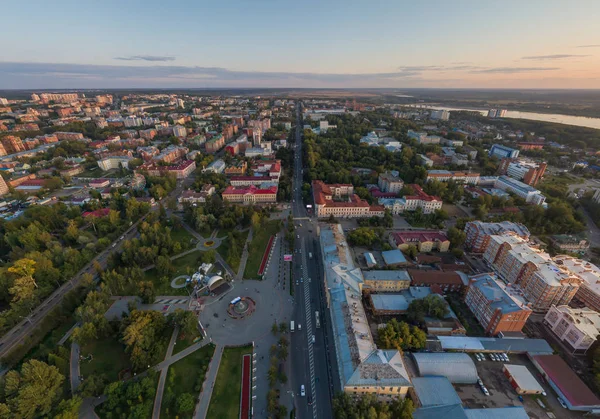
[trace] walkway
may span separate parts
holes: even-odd
[[[160,369],[160,375],[154,403],[153,414],[153,419],[160,419],[160,414],[162,401],[166,379],[168,371],[168,366]],[[168,346],[166,355],[165,356],[165,361],[171,357],[174,347],[179,330],[177,326],[173,330],[171,338]]]
[[[64,344],[72,334],[77,327],[81,326],[81,324],[82,323],[78,322],[73,325],[73,326],[59,341],[57,345],[59,345],[59,346]]]
[[[218,252],[215,252],[216,259],[223,267],[229,274],[233,279],[236,275],[232,268],[229,266]],[[191,234],[203,243],[206,239],[198,233],[186,223],[182,220],[181,222],[183,227]],[[205,248],[203,249],[199,248],[195,249],[196,250],[209,250]]]
[[[73,396],[75,394],[80,384],[80,365],[79,361],[80,349],[79,344],[73,341],[71,345],[70,362],[70,375],[71,391]]]
[[[205,379],[195,410],[194,418],[198,419],[202,419],[206,418],[207,413],[218,371],[224,347],[216,345],[214,354],[209,366]]]
[[[237,280],[242,280],[243,278],[244,273],[249,253],[248,251],[248,247],[252,240],[253,234],[253,229],[250,229],[247,239],[244,245],[243,252],[240,261],[238,272],[235,278]]]

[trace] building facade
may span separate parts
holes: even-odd
[[[317,180],[312,182],[312,185],[316,216],[321,218],[331,216],[343,218],[357,218],[377,216],[384,216],[384,208],[379,206],[371,206],[367,202],[356,195],[351,184],[326,184],[321,181]]]
[[[419,252],[429,252],[435,250],[442,252],[447,252],[451,243],[443,231],[434,231],[428,230],[416,231],[410,230],[412,231],[402,231],[389,233],[389,242],[391,246],[400,250],[405,250],[412,245],[416,246]]]
[[[489,152],[489,157],[496,157],[500,159],[506,158],[513,159],[517,158],[519,154],[519,150],[513,149],[504,145],[494,144]]]
[[[594,343],[600,333],[600,314],[593,310],[587,308],[579,309],[575,309],[565,305],[560,306],[552,306],[546,314],[544,318],[544,323],[557,337],[561,341],[569,347],[574,352],[586,352]]]
[[[514,234],[523,239],[528,240],[530,236],[530,233],[526,226],[518,223],[514,223],[509,221],[505,221],[496,223],[487,223],[480,221],[471,221],[466,224],[464,229],[466,236],[465,247],[475,253],[482,253],[486,251],[491,235]]]

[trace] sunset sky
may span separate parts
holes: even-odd
[[[0,89],[15,88],[252,87],[395,87],[514,88],[600,88],[600,1],[460,1],[318,1],[231,1],[205,2],[197,0],[161,1],[149,0],[93,1],[57,0],[53,2],[33,0],[3,2],[1,11],[4,39],[0,56]]]

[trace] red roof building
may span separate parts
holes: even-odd
[[[384,206],[372,206],[353,192],[353,186],[350,184],[327,184],[317,180],[312,183],[314,201],[316,209],[316,215],[319,217],[327,217],[331,215],[335,217],[348,218],[357,218],[377,216],[383,216],[385,211]]]
[[[110,208],[100,208],[102,209],[97,209],[99,210],[85,212],[81,215],[85,218],[91,217],[96,218],[103,217],[108,215],[110,211]]]
[[[222,199],[228,202],[248,204],[255,204],[276,203],[277,199],[277,185],[262,189],[252,185],[247,187],[242,187],[228,186],[222,194]]]
[[[450,242],[445,233],[438,231],[429,230],[413,231],[408,231],[392,232],[389,236],[389,242],[392,246],[401,250],[406,250],[411,245],[415,245],[420,252],[429,252],[433,250],[437,250],[441,252],[447,252],[449,249]]]

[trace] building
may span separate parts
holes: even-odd
[[[426,407],[450,405],[461,405],[462,401],[447,378],[442,376],[428,376],[424,377],[412,377],[413,388],[411,392],[411,397],[415,403],[415,407]]]
[[[535,186],[542,178],[547,167],[547,163],[541,163],[539,164],[527,162],[520,162],[513,159],[505,158],[499,163],[498,173],[504,175],[511,177],[531,186]]]
[[[428,136],[426,132],[416,132],[412,130],[408,130],[407,135],[409,139],[414,139],[420,144],[439,144],[441,140],[441,137],[437,136]]]
[[[149,140],[152,140],[157,134],[157,130],[152,128],[144,130],[139,130],[139,134],[141,138]]]
[[[345,218],[357,218],[377,216],[384,216],[384,208],[379,206],[371,206],[367,202],[356,195],[351,184],[327,184],[318,180],[312,181],[313,196],[315,207],[315,214],[320,218],[331,216]]]
[[[439,197],[431,195],[426,194],[420,186],[416,184],[411,184],[410,186],[415,193],[412,195],[408,195],[404,197],[405,202],[404,211],[414,211],[420,208],[424,214],[429,214],[441,209],[443,202]]]
[[[151,158],[157,162],[172,163],[178,161],[183,158],[189,152],[189,148],[178,146],[170,145],[163,150],[158,154]]]
[[[373,270],[371,271],[364,271],[362,272],[364,280],[363,291],[366,292],[399,292],[409,288],[411,283],[411,279],[406,270]]]
[[[489,157],[496,157],[500,159],[508,158],[511,159],[516,159],[519,154],[519,150],[513,149],[504,145],[494,144],[489,152]]]
[[[486,249],[489,243],[490,236],[494,235],[513,234],[525,240],[529,240],[530,233],[526,226],[519,223],[514,223],[509,221],[505,221],[496,223],[487,223],[480,221],[471,221],[466,224],[464,229],[466,236],[465,247],[475,253],[483,253]]]
[[[230,179],[230,184],[235,187],[250,186],[254,186],[261,187],[277,185],[278,179],[274,177],[268,176],[232,176]]]
[[[207,202],[208,198],[215,193],[215,187],[210,184],[206,184],[202,186],[202,187],[200,192],[189,190],[183,191],[178,200],[179,203],[182,204],[186,203],[191,204],[203,203]]]
[[[373,314],[380,316],[391,315],[398,315],[406,312],[408,309],[411,302],[418,299],[422,299],[432,294],[429,288],[409,287],[408,289],[395,293],[375,293],[369,294],[369,299]]]
[[[137,171],[141,172],[146,171],[151,176],[161,176],[167,174],[174,174],[177,179],[183,179],[187,177],[195,171],[196,165],[195,161],[191,160],[185,160],[175,165],[171,165],[167,166],[159,165],[153,162],[146,163],[138,167]]]
[[[62,103],[67,103],[74,102],[78,101],[78,93],[68,93],[64,94],[52,93],[42,93],[38,96],[43,103],[55,102]]]
[[[559,355],[530,355],[529,357],[534,365],[546,380],[550,386],[566,404],[568,409],[578,411],[592,411],[600,408],[600,400]]]
[[[577,352],[584,353],[593,345],[600,333],[600,314],[593,310],[587,308],[579,309],[572,308],[566,305],[560,306],[552,306],[546,314],[544,318],[544,323],[573,353]]]
[[[435,120],[441,120],[445,121],[449,120],[450,114],[451,113],[447,110],[432,110],[430,115],[430,119]]]
[[[221,158],[210,163],[207,167],[202,170],[203,173],[208,172],[216,173],[218,174],[223,173],[226,167],[226,164]]]
[[[402,189],[404,185],[404,181],[398,176],[398,172],[388,172],[380,174],[378,178],[378,186],[382,192],[390,193],[394,193],[398,194]]]
[[[373,254],[371,252],[367,252],[365,253],[364,254],[365,262],[367,266],[367,267],[371,268],[377,265],[377,263],[375,259]]]
[[[463,172],[458,171],[438,170],[427,170],[427,182],[434,180],[444,182],[452,180],[458,183],[476,185],[479,183],[480,175],[479,173]]]
[[[129,163],[132,157],[128,156],[110,156],[97,161],[97,165],[104,171],[106,171],[114,169],[127,168],[129,167]]]
[[[210,139],[205,142],[205,148],[207,153],[215,153],[225,146],[225,140],[223,136],[221,135],[216,135]]]
[[[504,284],[492,275],[488,274],[481,274],[470,278],[464,300],[466,304],[485,330],[486,334],[494,336],[501,332],[520,332],[525,324],[532,311],[527,305],[527,302],[518,290]]]
[[[453,271],[423,270],[414,269],[408,269],[408,273],[411,279],[411,286],[418,287],[429,287],[441,293],[452,292],[462,292],[466,285],[463,279],[464,274]]]
[[[502,118],[506,116],[507,110],[505,109],[490,109],[488,112],[487,116],[490,118]]]
[[[124,126],[127,127],[137,127],[143,125],[142,120],[140,117],[134,116],[127,116],[123,121]]]
[[[526,366],[522,365],[504,364],[503,367],[503,373],[509,380],[516,392],[521,395],[526,394],[541,394],[545,391],[539,383],[531,373]]]
[[[526,241],[518,237],[510,235],[499,236],[493,235],[490,239],[489,244],[483,255],[484,259],[504,281],[518,288],[530,304],[532,311],[545,312],[553,305],[567,305],[577,292],[582,280],[563,266],[554,262],[547,253],[535,248],[530,247]]]
[[[0,138],[0,141],[2,144],[6,153],[7,154],[11,154],[20,152],[26,150],[20,137],[10,135]]]
[[[345,392],[353,396],[359,396],[363,394],[374,394],[378,399],[388,401],[405,397],[412,385],[401,354],[398,350],[378,350],[375,344],[360,296],[364,282],[361,270],[355,267],[351,254],[340,224],[330,224],[320,229],[320,245],[322,262],[324,269],[324,283],[326,307],[330,312],[334,351],[338,370],[335,376],[340,379],[338,385]]]
[[[422,165],[428,167],[433,167],[434,165],[434,161],[425,155],[421,154],[417,155],[419,156]]]
[[[248,165],[247,167],[247,162],[244,160],[234,160],[230,165],[226,167],[224,173],[229,176],[241,176],[245,175]]]
[[[554,258],[554,262],[580,278],[582,283],[575,295],[574,299],[578,301],[587,307],[600,313],[600,268],[593,264],[587,261],[564,255],[559,255]]]
[[[223,201],[246,204],[263,204],[276,203],[277,199],[277,186],[272,186],[265,188],[259,188],[253,185],[249,186],[243,187],[228,186],[222,194]]]
[[[108,187],[110,184],[110,179],[99,178],[97,179],[93,179],[89,181],[88,185],[92,188],[98,189],[102,189]]]
[[[543,204],[546,198],[540,191],[522,182],[507,176],[499,176],[494,187],[502,190],[513,193],[522,198],[528,203],[539,205]]]
[[[434,376],[439,376],[446,377],[452,384],[476,384],[478,377],[477,370],[471,357],[465,353],[435,353],[417,352],[411,354],[416,366],[419,377]]]
[[[582,252],[586,250],[590,247],[590,242],[586,239],[584,235],[571,235],[566,234],[562,235],[555,235],[550,237],[550,240],[553,246],[563,251],[568,252]]]
[[[2,176],[0,176],[0,197],[9,193],[9,188],[6,182]]]
[[[386,266],[390,266],[395,267],[409,265],[405,257],[401,251],[397,249],[393,249],[395,250],[382,251],[382,257]]]
[[[419,252],[430,252],[434,250],[442,252],[446,252],[449,250],[450,242],[445,233],[440,231],[426,230],[417,231],[412,230],[408,231],[399,231],[390,233],[389,238],[389,242],[391,246],[400,250],[406,250],[409,246],[413,245],[417,248]]]
[[[184,126],[176,125],[172,127],[173,133],[173,135],[179,138],[183,138],[187,137],[187,130]]]
[[[74,141],[83,140],[84,138],[83,134],[78,132],[62,132],[58,131],[54,133],[59,142],[60,141],[66,140],[70,141]]]
[[[535,141],[537,142],[520,142],[516,145],[522,150],[541,150],[545,147],[543,142]]]

